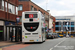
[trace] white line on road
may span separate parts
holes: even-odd
[[[50,50],[54,49],[52,48],[50,48]]]
[[[63,40],[56,45],[52,48],[49,49],[51,50],[55,47],[56,47],[64,41],[67,39],[65,39]]]
[[[64,41],[67,39],[65,39],[63,40],[53,47],[56,47]]]

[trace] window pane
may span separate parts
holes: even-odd
[[[19,7],[19,10],[22,10],[22,5],[19,5],[18,9]]]
[[[5,7],[7,13],[7,2],[5,2]]]
[[[31,11],[34,11],[34,9],[32,5],[31,7]]]
[[[9,11],[8,9],[9,13],[12,13],[12,9],[11,11],[12,5],[8,3],[8,7]]]
[[[16,7],[16,15],[18,15],[18,7]]]
[[[59,27],[56,27],[55,30],[58,31],[59,31]]]
[[[15,13],[15,7],[16,6],[12,5],[12,11],[14,15]]]
[[[71,25],[74,25],[74,22],[71,22]]]
[[[54,23],[57,25],[59,25],[59,22]]]
[[[4,1],[2,0],[2,7],[1,7],[3,11],[4,9]]]
[[[37,18],[38,17],[37,14],[33,14],[33,18]],[[29,18],[29,14],[25,14],[25,18]]]
[[[68,23],[69,26],[70,24],[70,22],[65,22],[63,22],[64,25],[68,25],[66,24]]]
[[[2,0],[0,0],[0,10],[2,5]]]
[[[74,31],[74,27],[71,27],[71,31]]]

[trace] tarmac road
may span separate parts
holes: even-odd
[[[35,43],[27,47],[19,49],[20,50],[75,50],[75,39],[73,38],[57,38],[55,39],[49,39],[47,40],[43,43]]]

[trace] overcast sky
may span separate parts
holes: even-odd
[[[75,0],[32,0],[32,1],[41,7],[46,10],[46,3],[49,3],[47,5],[47,9],[50,10],[51,15],[56,16],[68,16],[75,15]]]

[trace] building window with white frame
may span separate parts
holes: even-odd
[[[16,15],[18,15],[18,7],[16,7]]]
[[[5,10],[7,13],[7,2],[5,2]]]
[[[4,0],[2,0],[2,10],[4,10]]]
[[[23,10],[23,6],[21,5],[19,5],[18,10],[21,11]]]
[[[31,11],[34,11],[34,7],[32,5],[31,7]]]
[[[16,6],[12,5],[12,13],[15,14],[15,7]]]
[[[15,14],[15,6],[9,3],[8,4],[8,9],[9,13]]]
[[[9,13],[12,13],[12,6],[9,2],[8,4],[8,9]]]
[[[0,9],[4,11],[4,0],[0,0]]]

